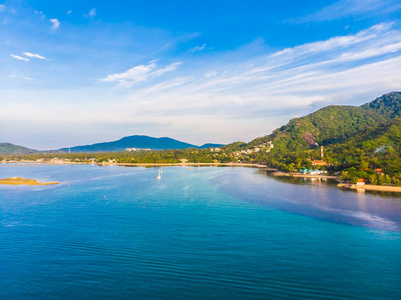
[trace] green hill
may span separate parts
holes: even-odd
[[[19,154],[17,155],[24,154],[31,154],[39,152],[39,151],[31,149],[21,146],[16,145],[9,143],[0,143],[0,154],[6,155],[9,154]]]
[[[399,92],[392,92],[382,96],[371,102],[361,106],[363,109],[371,111],[375,111],[375,112],[391,118],[397,117],[401,117],[401,93]]]
[[[271,141],[275,147],[270,152],[262,151],[258,153],[255,152],[239,159],[249,162],[265,163],[269,166],[285,171],[293,172],[297,169],[312,168],[312,161],[321,159],[321,154],[318,146],[324,145],[324,161],[328,164],[327,168],[335,172],[341,171],[341,178],[355,182],[360,177],[373,184],[388,184],[401,185],[401,92],[391,92],[361,106],[328,106],[306,116],[290,120],[287,124],[275,130],[272,134],[256,139],[249,143],[233,143],[223,148],[227,151],[249,149],[254,146]],[[382,169],[387,176],[380,176],[376,174],[375,169]]]
[[[358,107],[352,106],[328,106],[306,116],[290,120],[287,124],[277,129],[271,134],[267,136],[253,140],[249,145],[252,146],[269,141],[273,142],[275,151],[284,153],[287,152],[299,151],[316,148],[319,144],[325,146],[344,142],[358,133],[368,128],[373,128],[379,124],[393,118],[399,117],[401,113],[401,93],[397,92],[393,92],[382,96],[371,102]]]

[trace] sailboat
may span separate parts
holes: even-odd
[[[159,168],[158,173],[157,179],[160,180],[161,178],[161,168],[160,170]]]

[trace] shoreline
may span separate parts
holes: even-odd
[[[341,180],[336,176],[324,175],[316,175],[298,174],[294,174],[278,171],[271,174],[277,177],[293,177],[298,178],[321,179],[330,179],[338,181],[337,187],[341,189],[360,191],[363,190],[371,191],[392,192],[401,192],[401,186],[394,186],[372,185],[366,185],[359,186],[355,184],[348,183]]]
[[[340,181],[337,176],[327,175],[313,175],[294,173],[289,173],[278,171],[271,174],[274,176],[279,177],[290,177],[305,178],[324,179],[331,179],[336,180],[340,182]]]
[[[277,169],[267,167],[266,165],[245,163],[246,164],[240,163],[100,163],[78,162],[73,162],[58,160],[52,161],[1,161],[0,164],[36,164],[59,165],[87,165],[110,166],[127,166],[150,167],[155,166],[153,167],[172,166],[222,166],[243,167],[260,168],[269,171],[277,171]]]
[[[270,168],[265,165],[258,164],[242,163],[98,163],[76,162],[71,162],[59,160],[54,161],[1,161],[0,164],[36,164],[59,165],[86,165],[109,166],[145,167],[169,167],[192,166],[214,166],[239,167],[258,168],[267,171],[274,172],[270,175],[277,177],[292,177],[297,178],[320,179],[324,180],[329,179],[335,180],[340,183],[336,186],[341,189],[356,190],[380,191],[385,192],[401,192],[401,186],[398,187],[394,186],[368,185],[360,186],[342,181],[337,176],[329,175],[313,175],[294,173],[286,173],[273,168]],[[35,185],[44,185],[42,183],[38,183]],[[44,183],[45,184],[58,184],[56,183]]]
[[[367,190],[374,191],[393,192],[401,192],[401,186],[395,187],[397,186],[391,186],[373,185],[369,185],[359,186],[354,184],[346,183],[341,183],[336,186],[341,189],[358,190]]]

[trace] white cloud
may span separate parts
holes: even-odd
[[[206,44],[201,45],[203,46],[197,46],[189,50],[192,52],[200,52],[204,50],[206,46]]]
[[[14,74],[8,76],[11,78],[16,78],[16,75],[12,75]]]
[[[101,81],[112,82],[118,82],[121,86],[130,87],[135,84],[141,82],[145,81],[149,79],[158,77],[162,75],[167,72],[175,70],[182,62],[176,62],[162,68],[157,65],[157,60],[152,60],[146,65],[139,65],[132,68],[125,72],[121,73],[113,74],[109,75]]]
[[[210,72],[209,72],[205,74],[205,78],[208,78],[213,77],[217,75],[217,72],[216,71],[212,71]]]
[[[283,50],[271,55],[252,58],[247,61],[233,61],[222,65],[216,57],[206,65],[215,65],[215,70],[202,73],[199,69],[191,71],[189,76],[180,80],[170,76],[164,81],[151,86],[137,87],[133,93],[126,98],[126,103],[121,108],[127,115],[127,123],[129,116],[134,115],[155,123],[164,122],[176,130],[180,127],[191,128],[191,134],[197,131],[196,126],[198,122],[216,125],[223,122],[227,127],[218,127],[220,135],[234,139],[243,138],[249,139],[267,133],[290,118],[308,113],[327,104],[344,103],[364,97],[364,102],[371,100],[382,93],[400,89],[401,75],[401,31],[391,29],[391,25],[381,24],[354,35],[321,41],[316,44],[306,44]],[[123,73],[119,79],[129,77],[127,73]],[[208,134],[216,136],[211,127]],[[154,70],[148,65],[151,70],[142,71],[147,74]]]
[[[380,34],[389,30],[393,24],[391,23],[380,23],[382,24],[375,25],[354,35],[340,36],[334,37],[329,39],[325,41],[320,41],[311,43],[307,43],[302,45],[291,48],[284,49],[273,54],[272,57],[281,56],[305,55],[306,54],[319,53],[323,51],[328,51],[333,50],[338,51],[339,47],[344,49],[353,45],[366,41],[375,39]]]
[[[49,19],[49,21],[53,24],[52,27],[53,30],[57,30],[59,28],[60,24],[59,20],[57,19]]]
[[[221,142],[250,139],[267,134],[293,117],[305,115],[328,104],[362,104],[384,93],[401,88],[401,30],[387,23],[374,26],[358,33],[305,44],[258,56],[248,54],[248,47],[243,47],[236,53],[224,53],[202,58],[201,63],[189,61],[177,70],[178,63],[162,66],[157,60],[133,67],[125,72],[109,75],[101,81],[132,87],[131,89],[109,89],[108,85],[98,86],[94,89],[32,91],[19,89],[1,92],[4,99],[24,99],[18,108],[15,101],[6,101],[0,112],[0,122],[12,124],[27,121],[43,125],[42,135],[46,133],[45,125],[52,124],[52,137],[64,144],[66,137],[55,131],[69,131],[76,126],[75,135],[80,138],[90,136],[81,132],[82,128],[89,128],[102,139],[106,131],[115,135],[128,135],[139,132],[155,136],[170,136],[194,143],[214,141]],[[32,138],[21,129],[28,138]]]
[[[30,77],[26,77],[26,76],[22,78],[25,80],[32,80],[34,79]]]
[[[90,10],[88,15],[90,15],[88,16],[92,18],[96,16],[96,9],[94,8]]]
[[[72,13],[72,11],[71,10],[67,11],[66,15],[67,14],[68,15]]]
[[[10,54],[10,56],[16,59],[24,61],[31,61],[28,59],[17,55],[11,54]]]
[[[46,57],[42,56],[38,54],[28,53],[30,52],[24,52],[23,54],[28,57],[32,58],[36,58],[44,60],[46,60]]]
[[[41,19],[44,19],[45,17],[45,16],[42,11],[36,11],[35,9],[34,13],[40,16]]]
[[[319,11],[305,17],[301,17],[290,21],[295,21],[300,23],[309,22],[317,22],[328,21],[345,17],[354,16],[362,16],[366,14],[366,17],[370,17],[373,15],[381,15],[397,11],[401,9],[401,5],[399,0],[341,0],[328,6],[324,7]]]
[[[6,6],[4,5],[0,5],[0,12],[4,12],[6,10]]]

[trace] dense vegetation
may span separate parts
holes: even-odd
[[[237,145],[237,150],[241,147],[249,148],[269,140],[273,142],[274,148],[268,155],[260,154],[258,159],[273,167],[286,171],[295,171],[295,169],[314,168],[311,163],[315,159],[320,160],[320,146],[323,145],[325,153],[324,160],[329,165],[323,168],[333,172],[341,172],[340,178],[354,182],[359,178],[363,178],[367,182],[373,184],[399,184],[401,177],[401,92],[394,92],[382,96],[371,102],[360,107],[342,106],[328,106],[307,116],[291,120],[288,124],[276,130],[270,135],[256,139],[248,144]],[[382,169],[382,173],[377,170],[378,169]]]

